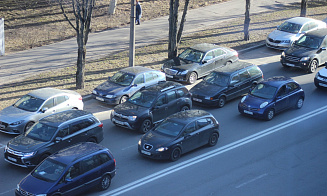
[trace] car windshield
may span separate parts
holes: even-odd
[[[297,34],[300,30],[302,26],[302,25],[294,23],[288,22],[287,21],[283,23],[277,28],[278,30],[290,33]]]
[[[259,84],[252,90],[250,94],[257,97],[267,99],[272,99],[274,96],[277,90],[277,88],[266,84],[261,83]]]
[[[18,108],[24,110],[32,112],[36,112],[40,107],[43,104],[44,100],[39,98],[34,97],[30,95],[26,95],[24,96],[16,102],[13,106]]]
[[[145,107],[150,107],[154,101],[156,97],[157,97],[155,93],[151,93],[148,91],[138,91],[130,98],[129,98],[128,102],[133,103],[133,104]]]
[[[190,61],[200,63],[204,55],[204,53],[200,51],[192,49],[193,48],[189,48],[187,49],[180,54],[179,57],[180,59]]]
[[[211,72],[209,75],[204,78],[204,81],[208,83],[220,86],[228,86],[229,78],[229,76],[222,74],[218,72]]]
[[[111,82],[124,86],[129,86],[132,82],[135,76],[131,74],[122,72],[117,72],[117,73],[113,75],[110,79]]]
[[[179,134],[182,130],[185,125],[186,124],[184,124],[170,120],[170,119],[166,120],[165,120],[157,126],[154,130],[154,132],[158,132],[158,133],[174,137],[178,136]]]
[[[43,123],[41,123],[40,122],[35,124],[26,132],[25,136],[29,138],[31,138],[35,140],[44,141],[42,142],[50,141],[53,136],[55,133],[57,129],[57,127],[53,127]]]
[[[311,36],[307,36],[305,35],[300,38],[300,39],[295,42],[295,46],[296,45],[303,47],[314,49],[318,49],[321,44],[322,39],[318,38],[320,37]]]
[[[64,164],[48,158],[49,159],[45,159],[31,174],[33,177],[49,182],[53,182],[58,180],[63,173],[66,167],[66,165]]]

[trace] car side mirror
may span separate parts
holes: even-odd
[[[43,113],[45,113],[48,109],[48,107],[44,107],[46,108],[42,108],[41,111]]]
[[[326,50],[326,47],[322,47],[321,50]]]
[[[68,178],[67,179],[66,177],[65,182],[72,182],[72,179]]]
[[[207,63],[208,61],[207,60],[203,60],[202,63],[203,64]]]
[[[56,142],[54,143],[58,143],[62,141],[62,138],[60,137],[56,137],[54,141]]]

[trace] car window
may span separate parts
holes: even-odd
[[[311,29],[310,27],[310,23],[306,24],[305,24],[301,30],[301,32],[305,32]]]
[[[298,24],[285,21],[285,22],[280,25],[277,29],[281,31],[283,31],[295,34],[299,32],[302,26],[303,25]]]
[[[24,110],[28,111],[33,112],[37,111],[44,102],[44,100],[28,95],[26,95],[24,96],[16,102],[13,106],[18,108]]]
[[[60,96],[56,97],[56,105],[60,104],[66,101],[67,99],[68,101],[68,96]]]
[[[145,74],[145,81],[148,82],[155,79],[155,78],[152,72],[148,72],[146,73]]]
[[[123,86],[129,86],[132,82],[134,79],[135,75],[134,75],[127,73],[121,72],[117,72],[117,73],[113,75],[110,79],[110,81]]]
[[[300,39],[296,41],[295,40],[295,45],[296,45],[308,48],[317,49],[318,49],[321,44],[322,41],[321,38],[313,36],[309,36],[303,35],[305,36],[300,37]]]
[[[239,77],[241,82],[246,80],[250,78],[250,76],[248,72],[246,71],[248,70],[244,70],[239,73]]]
[[[252,95],[256,97],[267,99],[272,99],[274,96],[277,90],[277,88],[269,85],[268,84],[260,83],[259,84],[255,86],[255,88],[249,93]]]
[[[204,59],[204,61],[208,61],[214,58],[215,56],[214,57],[214,53],[215,52],[211,51],[207,53]]]
[[[327,45],[327,37],[325,37],[325,39],[322,44],[321,47],[325,47],[326,49]]]
[[[157,106],[161,106],[165,104],[166,103],[165,98],[165,94],[163,95],[161,95],[157,100],[155,105]]]
[[[99,160],[101,164],[103,164],[109,161],[110,160],[111,160],[109,156],[107,155],[109,154],[102,153],[98,155]]]
[[[65,168],[66,168],[66,165],[57,161],[50,159],[45,159],[41,164],[37,166],[37,168],[30,174],[36,178],[49,182],[49,181],[52,182],[56,181],[63,173]]]
[[[310,25],[309,30],[310,30],[314,29],[318,27],[318,23],[314,22],[311,22]]]
[[[289,90],[289,92],[291,92],[298,89],[299,87],[300,86],[296,83],[292,82],[293,83],[289,83],[288,82],[287,87]]]
[[[205,118],[201,119],[200,119],[196,121],[198,129],[200,129],[210,124],[210,122],[207,122],[209,121]]]
[[[184,97],[187,93],[187,89],[183,88],[178,89],[176,90],[177,98]]]
[[[226,54],[226,52],[224,50],[220,49],[216,49],[212,52],[214,52],[214,56],[216,57]]]
[[[200,51],[195,50],[191,48],[189,48],[187,49],[180,54],[179,57],[180,59],[185,60],[196,62],[198,63],[201,62],[202,59],[204,55],[204,53]]]
[[[94,123],[94,121],[92,119],[88,118],[86,119],[80,120],[75,122],[71,124],[70,125],[70,130],[69,134],[72,134],[80,130],[88,127]]]
[[[46,101],[42,108],[43,109],[48,108],[49,109],[53,107],[54,105],[54,98],[50,98],[50,99]]]
[[[232,76],[231,83],[231,84],[235,84],[239,82],[240,81],[239,76],[237,73],[236,75]]]
[[[50,141],[53,136],[54,136],[57,130],[57,127],[53,127],[41,122],[35,124],[31,127],[25,135],[26,137],[31,138],[35,140],[42,141]]]
[[[175,91],[169,91],[171,92],[167,92],[167,97],[168,101],[167,99],[168,103],[174,100],[176,100],[176,95]]]
[[[65,176],[65,179],[73,179],[81,174],[80,171],[80,164],[79,162],[75,164],[69,168]]]
[[[190,122],[192,123],[188,124],[184,130],[183,136],[187,135],[195,131],[196,129],[196,123],[194,122]]]
[[[65,127],[59,129],[58,134],[57,132],[57,137],[61,137],[62,138],[68,135],[69,133],[69,126],[65,126]]]
[[[96,156],[98,155],[94,155],[92,156],[87,158],[81,161],[82,174],[83,173],[84,173],[93,169],[99,166],[100,164],[101,166],[101,163],[98,157]]]
[[[158,132],[158,133],[170,136],[178,136],[185,125],[185,124],[179,122],[173,121],[169,119],[167,119],[163,121],[152,131]]]
[[[145,75],[141,74],[137,76],[134,81],[134,84],[140,84],[144,83],[144,76]]]
[[[260,69],[256,66],[252,66],[252,67],[248,69],[248,71],[251,77],[261,74],[261,73]]]
[[[277,94],[277,96],[281,97],[286,95],[288,92],[286,86],[287,85],[283,85],[279,90]]]
[[[216,85],[219,86],[228,86],[229,78],[231,76],[222,73],[220,72],[211,72],[209,75],[204,78],[204,81],[210,84]]]
[[[155,100],[158,94],[147,91],[137,91],[137,92],[133,94],[131,98],[128,99],[128,102],[134,104],[145,107],[150,107]]]

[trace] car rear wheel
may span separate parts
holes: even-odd
[[[189,107],[187,106],[183,106],[180,111],[184,111],[189,110]]]
[[[272,109],[271,109],[267,112],[266,116],[266,120],[268,120],[268,121],[273,119],[274,115],[275,115],[275,111]]]
[[[152,123],[149,119],[145,119],[142,124],[139,130],[141,133],[147,133],[152,127]]]
[[[225,105],[226,101],[226,98],[223,96],[219,98],[218,103],[218,107],[221,108]]]
[[[128,96],[125,95],[121,97],[119,104],[121,104],[127,101],[128,100]]]
[[[316,70],[318,66],[318,61],[315,59],[313,59],[310,64],[308,70],[309,73],[314,73]]]
[[[212,133],[212,134],[209,139],[208,144],[210,147],[215,146],[217,143],[219,137],[218,133]]]
[[[172,161],[176,161],[180,158],[181,154],[181,149],[179,147],[175,147],[172,151],[170,156],[170,160]]]
[[[34,125],[34,122],[28,122],[25,127],[24,132],[24,133],[30,128]]]
[[[196,83],[195,82],[197,79],[197,74],[194,72],[192,72],[189,77],[187,82],[190,84]]]
[[[304,100],[303,97],[300,97],[297,101],[295,105],[295,108],[298,109],[302,108]]]
[[[101,180],[99,185],[99,189],[103,191],[103,190],[107,190],[110,186],[111,182],[111,177],[108,175],[104,175],[106,176],[103,176]]]

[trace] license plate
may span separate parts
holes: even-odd
[[[10,160],[14,162],[17,162],[17,159],[13,158],[9,156],[8,155],[8,160]]]
[[[166,77],[171,78],[173,78],[173,76],[169,75],[166,74]]]
[[[104,99],[100,97],[96,97],[96,99],[103,102],[104,100]]]
[[[245,110],[244,109],[244,113],[248,114],[253,115],[253,112],[252,112]]]
[[[294,64],[286,63],[285,63],[287,66],[294,67],[295,65]]]
[[[201,99],[193,98],[193,100],[198,102],[202,102],[202,100]]]
[[[124,125],[124,122],[113,119],[115,123],[122,125]]]
[[[141,153],[147,155],[149,155],[150,157],[151,153],[143,150],[142,151],[141,149]]]

